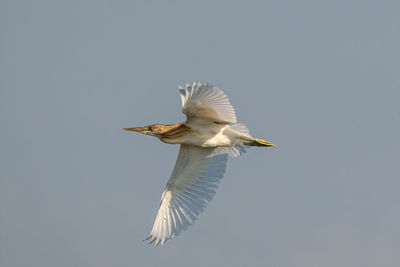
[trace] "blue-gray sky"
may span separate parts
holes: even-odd
[[[157,2],[143,1],[4,1],[0,2],[0,255],[1,267],[113,266],[400,266],[400,100],[400,5],[398,1],[265,1],[242,3],[238,1]],[[141,241],[151,230],[162,192],[177,156],[178,146],[167,145],[154,138],[121,131],[123,127],[140,126],[152,123],[172,123],[184,120],[177,86],[194,80],[211,82],[224,90],[230,98],[241,122],[247,124],[254,136],[267,139],[278,145],[279,149],[252,149],[242,157],[229,160],[227,173],[215,197],[194,226],[162,247],[155,248]]]

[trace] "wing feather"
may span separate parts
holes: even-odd
[[[193,85],[187,84],[185,90],[183,87],[179,87],[180,94],[182,102],[182,111],[187,117],[187,124],[194,120],[205,120],[206,123],[210,121],[216,121],[222,123],[236,123],[237,121],[235,112],[228,98],[222,90],[207,83],[200,83],[199,84],[193,83]]]
[[[169,239],[179,234],[189,226],[194,223],[199,214],[203,211],[207,204],[215,194],[217,187],[225,172],[228,154],[214,152],[220,148],[204,148],[185,145],[181,145],[179,155],[173,171],[164,191],[162,197],[159,210],[157,214],[156,219],[148,239],[150,243],[155,242],[156,245],[160,244],[162,245]]]

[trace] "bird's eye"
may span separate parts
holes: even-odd
[[[149,126],[147,127],[149,131],[152,131],[152,126]]]

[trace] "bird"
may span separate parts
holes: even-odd
[[[159,138],[163,142],[169,144],[180,144],[180,148],[175,166],[163,192],[154,224],[149,236],[144,240],[157,245],[164,245],[166,241],[178,235],[194,223],[199,215],[214,196],[218,185],[225,173],[228,157],[236,157],[244,153],[247,147],[274,147],[275,145],[263,139],[253,138],[245,124],[237,122],[236,113],[227,96],[221,89],[205,82],[191,84],[187,83],[185,87],[178,86],[182,104],[182,111],[186,116],[186,121],[173,124],[153,124],[142,127],[123,128],[124,130],[137,132]]]

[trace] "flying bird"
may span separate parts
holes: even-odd
[[[207,83],[194,83],[179,88],[182,104],[182,111],[187,117],[186,121],[168,125],[160,124],[153,124],[143,127],[125,128],[124,130],[137,132],[157,137],[163,142],[170,144],[180,144],[180,149],[176,163],[162,195],[159,209],[151,232],[147,239],[151,243],[164,245],[166,241],[178,235],[195,221],[198,216],[215,194],[216,189],[225,172],[228,155],[232,157],[238,156],[245,152],[245,146],[269,147],[276,146],[268,141],[252,137],[244,124],[237,122],[236,114],[228,98],[222,90]]]

